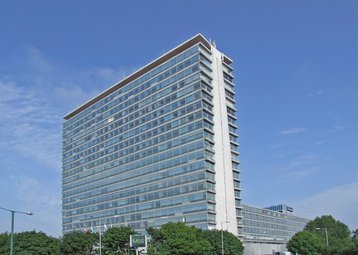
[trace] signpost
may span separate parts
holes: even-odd
[[[140,250],[141,251],[146,250],[147,246],[147,237],[144,235],[130,235],[130,246],[136,250],[136,255],[138,255]]]

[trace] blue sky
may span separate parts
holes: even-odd
[[[233,59],[236,79],[239,124],[243,198],[244,203],[262,207],[282,203],[294,206],[297,215],[313,218],[323,214],[331,214],[354,229],[358,228],[358,113],[358,1],[350,1],[143,1],[1,1],[0,8],[0,206],[20,210],[32,210],[34,216],[16,215],[15,226],[17,231],[37,229],[55,236],[61,235],[61,136],[62,118],[66,113],[114,83],[197,33],[215,41],[218,48]],[[0,210],[0,232],[10,231],[10,214]]]

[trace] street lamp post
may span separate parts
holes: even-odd
[[[11,233],[10,250],[10,255],[13,255],[13,242],[14,226],[14,219],[15,213],[30,215],[30,216],[34,214],[31,212],[27,212],[11,210],[6,208],[0,207],[0,209],[7,211],[11,213]]]
[[[100,219],[98,219],[99,225],[99,239],[100,245],[99,249],[100,251],[100,255],[102,255],[102,247],[101,232],[101,228]]]
[[[222,255],[224,255],[224,243],[223,228],[223,223],[228,223],[231,221],[222,221],[221,224],[221,241]]]
[[[102,245],[101,234],[101,230],[100,217],[98,220],[98,224],[99,240],[99,255],[102,255]],[[91,215],[90,218],[94,219],[93,215],[92,217]]]
[[[316,228],[316,230],[324,229],[325,231],[326,242],[327,248],[329,247],[328,234],[327,228]]]

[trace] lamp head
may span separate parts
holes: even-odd
[[[31,212],[26,212],[26,214],[32,216],[34,214]]]

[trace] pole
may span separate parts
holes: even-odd
[[[99,246],[100,245],[99,249],[100,251],[100,255],[102,255],[101,249],[102,249],[101,234],[101,229],[100,218],[99,220],[99,244],[100,242]]]
[[[18,211],[12,210],[2,207],[0,207],[1,210],[3,210],[7,211],[11,213],[11,232],[10,249],[10,255],[13,255],[13,243],[14,227],[14,221],[15,213],[25,214],[30,216],[34,214],[31,212]]]
[[[325,230],[326,244],[327,248],[329,248],[328,233],[328,232],[327,228],[316,228],[316,230],[319,230],[324,229]]]
[[[10,255],[13,255],[13,243],[14,227],[14,217],[15,211],[11,211],[11,235],[10,250]]]
[[[101,232],[101,228],[100,217],[98,220],[98,225],[99,241],[99,255],[102,255],[102,247]],[[89,217],[92,219],[94,219],[94,217],[92,216]],[[92,220],[91,222],[91,229],[92,227]],[[92,230],[91,230],[92,232],[94,231]]]
[[[224,246],[223,231],[223,222],[221,222],[221,240],[222,246],[221,244],[222,248],[221,246],[222,250],[222,255],[224,255]]]
[[[326,240],[327,249],[329,247],[328,234],[327,228],[325,228]]]
[[[230,221],[226,220],[227,221],[222,221],[221,224],[221,245],[222,255],[224,255],[224,243],[223,228],[223,223],[230,223]]]

